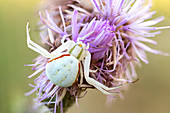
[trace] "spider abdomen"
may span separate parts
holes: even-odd
[[[80,64],[79,60],[78,60],[73,56],[68,53],[63,53],[61,54],[56,56],[50,59],[46,65],[46,74],[50,81],[58,86],[63,87],[68,87],[73,85],[73,84],[76,80],[79,74],[80,68]]]

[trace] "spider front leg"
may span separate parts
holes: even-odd
[[[48,51],[37,44],[30,39],[29,30],[30,32],[29,26],[29,22],[28,22],[26,27],[27,33],[27,43],[28,47],[38,53],[47,58],[50,58],[57,54],[61,53],[62,52],[67,49],[68,49],[76,43],[73,41],[68,41],[64,43],[51,53],[48,52]]]
[[[106,90],[102,89],[101,87],[95,84],[96,85],[92,84],[92,81],[91,80],[88,80],[86,79],[87,82],[90,84],[90,85],[84,85],[84,84],[82,84],[81,80],[83,80],[83,78],[82,77],[83,75],[81,74],[80,84],[79,87],[92,87],[91,85],[93,85],[95,88],[104,93],[104,94],[107,94],[107,95],[115,95],[116,93],[107,92]],[[82,70],[82,65],[81,65],[81,70],[80,70],[80,73],[83,73],[83,70]],[[89,78],[92,79],[92,78]],[[86,77],[85,77],[86,78]],[[90,82],[91,81],[91,82]]]
[[[51,56],[53,56],[62,52],[71,48],[75,45],[75,42],[70,40],[68,40],[68,41],[64,43],[55,50],[52,52],[51,51]]]
[[[29,23],[28,21],[26,28],[27,34],[27,43],[28,47],[38,53],[47,58],[51,58],[51,56],[49,52],[34,42],[30,39],[29,30],[30,32]]]
[[[90,68],[89,70],[90,67],[91,55],[88,51],[87,54],[86,58],[85,56],[84,69],[84,75],[87,82],[92,85],[105,94],[107,94],[112,95],[116,93],[111,92],[113,93],[109,92],[108,91],[120,88],[121,86],[112,87],[110,88],[102,84],[94,79],[89,77],[89,72]]]

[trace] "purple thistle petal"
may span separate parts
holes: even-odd
[[[55,103],[54,109],[54,113],[56,113],[57,103],[57,101]],[[56,95],[56,100],[58,99]]]
[[[99,13],[103,14],[103,13],[100,9],[99,3],[95,0],[91,0],[92,3]]]
[[[114,15],[111,16],[115,16],[120,12],[120,8],[121,9],[124,2],[124,0],[117,0],[117,4],[116,2],[115,8],[113,12],[114,12]]]
[[[27,96],[28,96],[32,94],[33,93],[39,89],[35,88],[34,89],[27,93],[24,94]]]
[[[137,46],[141,48],[146,51],[150,52],[154,54],[159,54],[167,56],[169,55],[166,53],[164,53],[160,51],[152,49],[144,44],[140,42],[137,41],[135,42],[136,46]]]
[[[43,67],[39,69],[29,76],[27,77],[30,78],[31,78],[39,73],[45,69],[45,67]]]
[[[163,15],[162,17],[159,17],[153,20],[144,22],[137,25],[138,26],[151,26],[156,24],[164,20],[164,19]]]
[[[42,17],[40,12],[39,11],[40,18],[44,24],[48,27],[53,31],[58,33],[63,36],[65,34],[54,22],[49,15],[48,12],[46,12],[48,21],[47,21]]]
[[[157,44],[157,42],[147,38],[141,37],[136,37],[129,35],[128,35],[124,33],[121,34],[127,38],[132,41],[132,40],[135,41],[136,40],[150,43],[155,44]]]
[[[78,33],[77,24],[77,13],[78,13],[76,9],[73,13],[72,20],[72,38],[75,42],[78,37]]]
[[[55,47],[53,45],[46,40],[45,40],[44,36],[40,33],[40,35],[42,39],[44,42],[52,47]]]
[[[130,29],[127,30],[130,31],[132,33],[139,35],[143,37],[155,37],[155,35],[162,33],[159,31],[153,33],[149,33],[145,31],[137,31]]]
[[[61,7],[59,5],[59,9],[60,15],[63,23],[64,29],[65,34],[66,32],[66,27],[64,18],[62,12]]]
[[[148,64],[148,60],[147,59],[145,53],[139,51],[139,48],[138,50],[133,42],[132,45],[134,49],[134,50],[140,59],[147,64]]]
[[[142,4],[144,0],[136,0],[133,5],[131,9],[128,11],[127,15],[133,15],[134,16]]]
[[[60,105],[60,113],[63,113],[63,104],[61,100]]]
[[[156,27],[130,27],[130,29],[139,30],[149,30],[147,31],[152,30],[156,30],[158,28]]]
[[[165,26],[163,27],[156,27],[156,30],[165,29],[169,29],[170,27],[170,26]]]

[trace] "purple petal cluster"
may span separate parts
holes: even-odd
[[[150,52],[154,54],[159,54],[168,55],[160,51],[152,49],[146,45],[141,42],[153,43],[151,44],[157,44],[156,42],[150,39],[149,38],[149,37],[153,37],[161,32],[155,30],[170,28],[169,26],[163,27],[154,27],[152,26],[164,20],[164,17],[159,17],[155,19],[151,20],[148,20],[152,18],[152,17],[156,12],[154,11],[150,12],[150,9],[152,5],[150,1],[148,4],[149,5],[145,5],[146,0],[130,0],[132,1],[126,0],[108,0],[102,1],[104,0],[99,0],[101,2],[98,2],[98,0],[92,0],[91,0],[96,10],[95,9],[95,13],[99,14],[102,18],[108,19],[110,22],[112,24],[110,25],[115,27],[115,32],[118,36],[119,37],[123,39],[124,38],[129,42],[133,49],[133,50],[135,53],[143,62],[148,63],[147,57],[145,53],[145,51]],[[155,31],[156,32],[151,32],[151,31]]]
[[[138,80],[135,70],[136,65],[139,65],[141,60],[146,63],[148,63],[146,52],[146,51],[154,54],[169,55],[167,54],[157,50],[155,50],[147,46],[145,43],[157,44],[158,43],[154,41],[149,38],[152,37],[162,32],[156,30],[170,28],[169,26],[161,27],[156,27],[152,26],[164,20],[164,17],[159,17],[155,19],[151,20],[152,16],[157,12],[154,11],[150,12],[150,9],[152,5],[150,1],[146,6],[145,0],[98,0],[91,0],[92,3],[94,7],[94,10],[93,15],[95,15],[100,18],[104,20],[108,20],[109,23],[112,28],[111,34],[112,32],[114,33],[114,37],[112,41],[109,43],[113,46],[109,48],[107,52],[105,52],[106,57],[92,64],[92,68],[99,69],[99,72],[94,73],[94,77],[102,83],[109,86],[113,86],[115,82],[114,80],[118,79],[126,79],[132,81]]]
[[[149,52],[154,54],[169,55],[158,50],[153,49],[144,44],[145,43],[158,44],[153,40],[149,38],[161,33],[161,32],[156,30],[170,28],[169,26],[161,27],[154,27],[154,25],[164,20],[164,17],[159,17],[155,19],[151,20],[152,16],[157,12],[153,11],[149,11],[152,5],[150,1],[146,5],[146,0],[91,0],[93,9],[89,11],[77,4],[80,2],[77,0],[75,5],[74,0],[69,0],[67,4],[61,5],[61,9],[58,4],[56,6],[57,10],[50,10],[49,6],[50,14],[46,10],[46,14],[40,15],[45,31],[48,31],[45,36],[41,34],[42,39],[46,42],[50,52],[54,51],[59,45],[60,47],[62,41],[72,40],[76,42],[81,41],[89,47],[88,51],[91,53],[92,59],[90,66],[90,70],[96,70],[96,72],[90,72],[90,77],[101,83],[106,86],[111,87],[118,86],[127,81],[130,83],[134,83],[138,78],[135,69],[136,65],[140,65],[140,60],[148,64],[147,56],[145,52]],[[36,91],[38,93],[38,97],[36,100],[37,103],[42,102],[47,99],[46,105],[55,104],[53,109],[54,113],[56,113],[56,106],[59,105],[62,112],[63,106],[62,101],[67,94],[74,96],[75,100],[77,100],[81,93],[88,88],[92,88],[94,87],[89,85],[84,79],[83,84],[87,85],[87,87],[81,88],[79,87],[78,83],[68,88],[64,88],[56,86],[55,84],[51,83],[45,73],[45,67],[48,59],[43,57],[44,56],[39,56],[35,61],[35,63],[27,66],[32,66],[35,71],[29,78],[30,78],[40,73],[40,75],[34,80],[35,86],[30,84],[30,86],[34,88],[31,92],[27,93],[27,95],[31,94]],[[124,90],[123,87],[113,91],[119,94]],[[47,41],[44,37],[48,37]],[[56,13],[57,17],[55,15]]]

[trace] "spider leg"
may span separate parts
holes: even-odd
[[[98,69],[94,70],[89,69],[89,72],[96,73],[98,71],[96,70]]]
[[[29,26],[29,22],[28,22],[26,27],[27,35],[27,43],[28,47],[38,53],[47,58],[52,58],[49,56],[51,56],[49,52],[48,51],[37,44],[30,39],[29,30],[30,32]]]
[[[82,88],[93,88],[93,86],[85,84],[81,84],[81,87],[79,84],[78,86]]]
[[[126,82],[130,83],[130,81],[125,79],[114,78],[114,81],[118,82],[122,82],[126,83]]]
[[[54,37],[51,29],[48,28],[48,32],[50,40],[53,45],[54,42]]]
[[[76,42],[69,40],[68,41],[64,43],[55,50],[52,52],[51,51],[51,56],[55,56],[55,55],[60,53],[64,51],[64,50],[68,50],[69,49],[76,44],[74,43]]]
[[[120,93],[118,92],[109,92],[103,89],[99,86],[96,85],[95,87],[103,93],[107,95],[114,95],[117,96],[115,95]]]
[[[65,39],[69,36],[71,35],[64,35],[61,40],[61,43],[64,44]]]
[[[83,84],[83,68],[81,63],[80,66],[80,84],[77,86],[82,87],[90,87],[88,88],[92,87],[93,87],[93,86],[85,84]]]
[[[91,56],[91,55],[88,51],[88,54],[85,59],[84,66],[84,73],[86,81],[90,84],[97,88],[101,91],[103,92],[103,90],[105,90],[107,91],[117,89],[121,87],[121,86],[112,87],[110,88],[104,85],[97,81],[92,78],[89,77],[89,71]],[[102,91],[101,88],[103,89]]]
[[[79,86],[81,87],[81,86],[83,82],[83,73],[82,64],[80,64],[80,82]]]

